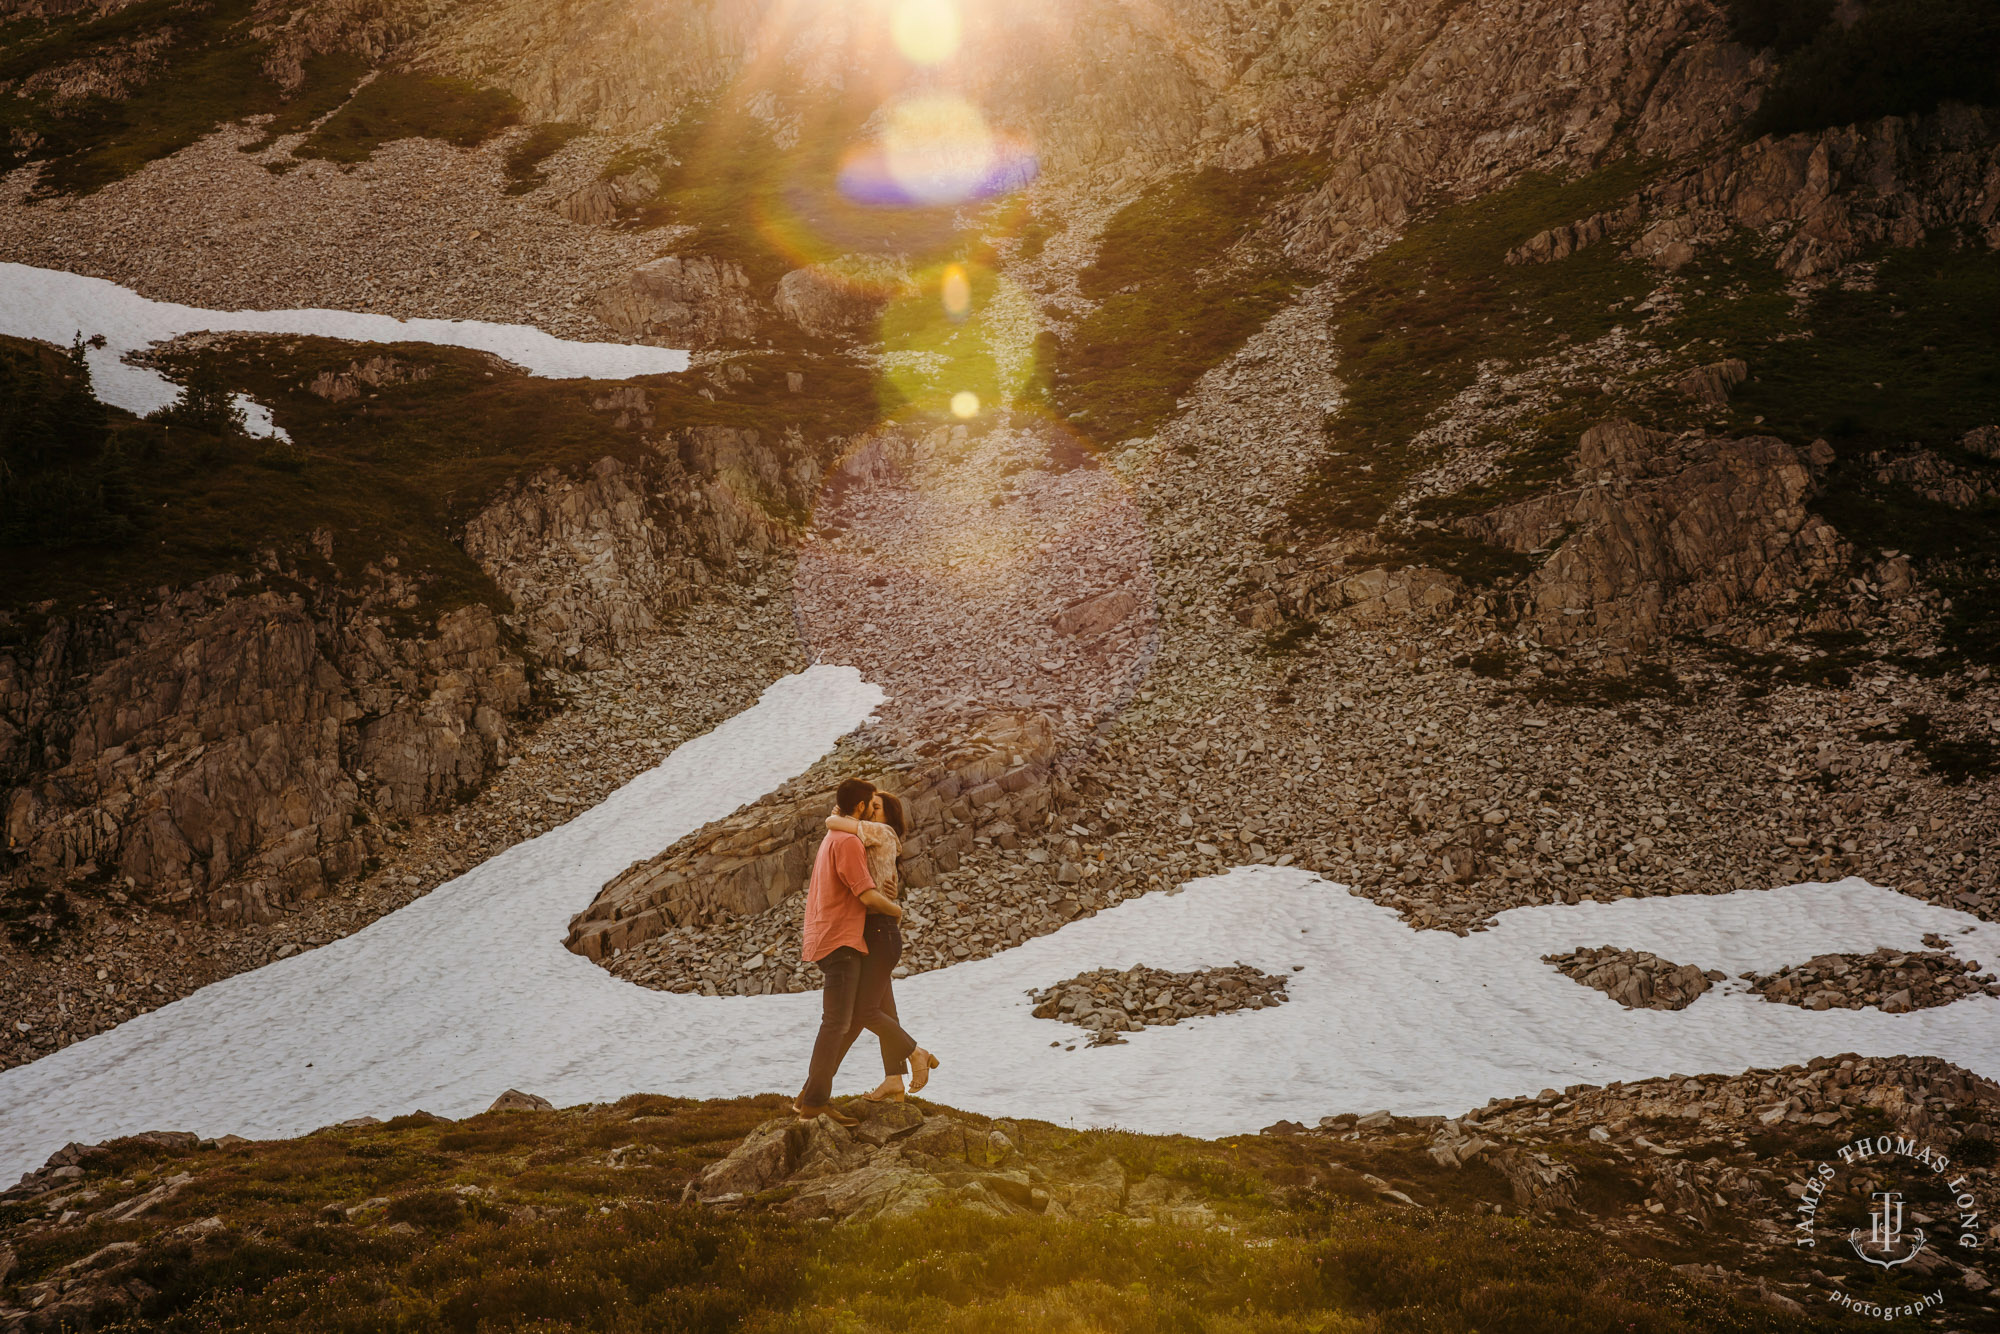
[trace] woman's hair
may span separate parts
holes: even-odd
[[[900,841],[906,836],[907,826],[903,804],[897,796],[884,790],[876,793],[883,803],[883,822],[891,828]]]

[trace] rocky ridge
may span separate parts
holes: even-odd
[[[696,601],[663,617],[660,627],[630,648],[615,667],[575,674],[554,670],[542,682],[558,709],[517,722],[507,760],[468,802],[430,814],[388,816],[359,827],[377,835],[376,862],[317,896],[277,904],[269,922],[237,924],[169,911],[117,889],[94,895],[67,894],[49,906],[64,917],[54,949],[30,949],[0,939],[0,1068],[31,1060],[226,977],[342,938],[518,841],[562,823],[664,758],[674,747],[747,707],[768,682],[803,666],[784,585],[784,565],[737,564],[728,577],[704,584]]]
[[[1735,1076],[1683,1076],[1544,1091],[1535,1096],[1500,1099],[1461,1117],[1395,1117],[1386,1112],[1325,1118],[1314,1131],[1286,1122],[1265,1132],[1329,1136],[1375,1147],[1419,1147],[1432,1161],[1455,1172],[1496,1171],[1511,1190],[1516,1208],[1540,1215],[1590,1216],[1593,1229],[1610,1236],[1669,1238],[1683,1231],[1727,1233],[1737,1250],[1729,1266],[1690,1261],[1681,1268],[1693,1278],[1762,1292],[1784,1310],[1822,1300],[1801,1278],[1830,1282],[1817,1268],[1780,1284],[1748,1275],[1796,1252],[1792,1213],[1810,1172],[1847,1140],[1890,1128],[1949,1156],[1964,1187],[1985,1198],[1996,1185],[1994,1138],[2000,1119],[2000,1086],[1934,1057],[1860,1057],[1849,1052],[1779,1069],[1754,1069]],[[1955,1283],[1972,1301],[1989,1300],[1993,1282],[1986,1270],[1935,1252],[1923,1258],[1927,1280]],[[1600,1160],[1634,1173],[1634,1189],[1608,1196],[1589,1187],[1586,1171]],[[1981,1217],[1986,1240],[2000,1239],[2000,1227]],[[1393,1195],[1397,1183],[1383,1181],[1379,1192]],[[1859,1197],[1866,1183],[1853,1180],[1851,1194]]]

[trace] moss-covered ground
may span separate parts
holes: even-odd
[[[1388,1147],[1312,1137],[1258,1136],[1211,1142],[1014,1123],[1008,1133],[1053,1178],[1114,1157],[1132,1178],[1154,1173],[1188,1185],[1218,1220],[1211,1226],[990,1216],[944,1206],[914,1216],[852,1225],[789,1222],[758,1209],[726,1214],[679,1202],[685,1183],[783,1105],[775,1096],[710,1103],[643,1095],[561,1112],[496,1112],[453,1123],[414,1113],[368,1128],[326,1130],[300,1139],[176,1154],[118,1141],[84,1159],[92,1210],[136,1195],[182,1171],[195,1180],[139,1221],[47,1228],[38,1205],[0,1205],[0,1234],[16,1252],[15,1292],[115,1241],[138,1244],[124,1271],[153,1290],[125,1329],[171,1331],[781,1331],[1512,1331],[1525,1334],[1834,1329],[1748,1304],[1673,1274],[1667,1264],[1728,1243],[1697,1233],[1628,1250],[1595,1237],[1582,1220],[1496,1216],[1480,1207],[1507,1189],[1490,1168],[1449,1172],[1429,1160],[1418,1136]],[[1573,1147],[1588,1207],[1622,1212],[1644,1194],[1612,1156]],[[1360,1173],[1381,1175],[1418,1199],[1415,1208],[1379,1199]]]
[[[1483,362],[1518,366],[1592,340],[1635,318],[1621,310],[1651,289],[1652,277],[1610,243],[1587,248],[1556,265],[1506,265],[1504,255],[1542,230],[1616,206],[1652,176],[1654,163],[1627,159],[1576,180],[1533,175],[1480,199],[1444,207],[1409,227],[1402,238],[1360,263],[1344,284],[1334,332],[1345,400],[1327,429],[1327,457],[1291,509],[1294,524],[1318,532],[1370,527],[1397,501],[1414,472],[1433,460],[1412,442],[1437,411],[1474,381]],[[1457,509],[1484,509],[1552,481],[1580,431],[1603,412],[1603,398],[1595,385],[1579,386],[1550,409],[1516,422],[1505,439],[1511,453],[1499,480],[1468,496],[1429,507],[1425,513],[1444,518]]]
[[[47,163],[39,186],[44,193],[89,193],[193,144],[224,125],[262,114],[271,117],[261,138],[245,145],[246,151],[261,151],[283,134],[302,132],[327,117],[300,148],[300,155],[353,163],[386,141],[423,136],[470,148],[518,120],[518,108],[510,94],[462,81],[408,72],[388,71],[355,92],[371,65],[351,53],[329,53],[307,59],[299,86],[283,88],[264,72],[270,45],[256,34],[257,5],[251,0],[138,0],[106,13],[91,5],[51,17],[16,19],[0,31],[0,171],[34,161]],[[34,77],[91,68],[116,74],[117,94],[65,99]]]
[[[1203,373],[1230,357],[1311,279],[1259,235],[1281,203],[1307,193],[1323,177],[1323,167],[1298,158],[1278,158],[1239,173],[1210,168],[1154,186],[1117,213],[1104,230],[1094,262],[1077,277],[1080,291],[1095,307],[1072,328],[1040,342],[1051,406],[1081,434],[1106,447],[1150,433],[1175,412],[1178,401]]]
[[[294,150],[294,156],[350,163],[366,160],[383,144],[405,138],[432,138],[463,148],[475,147],[520,120],[519,102],[510,94],[465,80],[404,71],[388,71],[368,82],[321,124]]]

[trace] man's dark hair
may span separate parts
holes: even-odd
[[[836,793],[836,803],[841,815],[853,815],[874,796],[876,789],[871,782],[858,778],[849,778],[840,784]]]

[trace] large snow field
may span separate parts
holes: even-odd
[[[224,312],[150,300],[108,280],[12,263],[0,263],[0,333],[68,345],[75,336],[103,335],[106,346],[90,350],[87,357],[99,399],[142,416],[176,401],[180,388],[155,370],[125,362],[126,355],[191,332],[230,332],[308,335],[357,342],[413,342],[462,347],[489,352],[542,377],[615,379],[686,370],[690,359],[685,351],[626,344],[562,340],[531,326],[437,319],[403,320],[379,314],[317,309]],[[282,435],[266,408],[238,395],[253,434]]]
[[[1730,972],[1769,970],[1825,952],[1920,948],[1925,931],[1946,934],[1961,954],[1991,962],[2000,952],[2000,928],[1857,880],[1729,894],[1515,909],[1468,937],[1410,930],[1391,912],[1298,868],[1244,867],[1126,903],[995,956],[899,982],[904,1023],[942,1058],[930,1094],[980,1112],[1210,1137],[1341,1112],[1451,1113],[1546,1086],[1774,1066],[1839,1052],[1935,1054],[2000,1077],[2000,1001],[1983,996],[1920,1012],[1814,1011],[1763,1001],[1732,980],[1678,1013],[1628,1009],[1540,963],[1541,954],[1610,943]],[[513,848],[350,937],[212,987],[0,1077],[0,1177],[36,1167],[59,1146],[158,1127],[275,1138],[363,1114],[385,1117],[421,1107],[453,1118],[477,1112],[510,1085],[571,1105],[645,1090],[701,1097],[798,1091],[818,1019],[817,993],[724,999],[654,992],[622,982],[561,947],[568,921],[612,874],[805,769],[883,700],[852,668],[820,666],[775,683],[756,704],[562,827]],[[1291,1004],[1134,1033],[1123,1046],[1062,1050],[1080,1031],[1031,1016],[1027,991],[1093,968],[1145,964],[1176,970],[1240,961],[1290,975]],[[838,1091],[857,1094],[880,1079],[872,1037],[850,1054]]]

